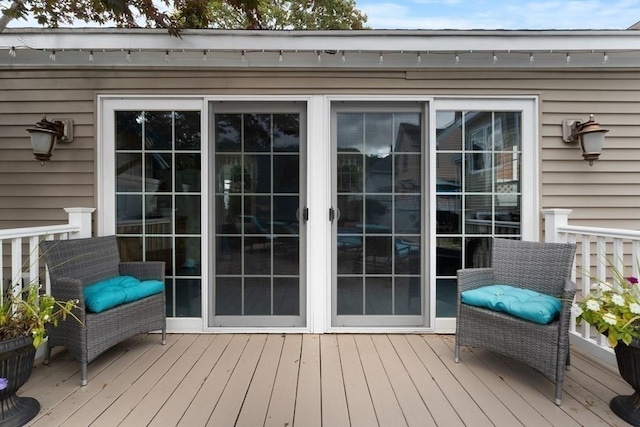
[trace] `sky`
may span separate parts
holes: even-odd
[[[605,29],[626,29],[640,21],[640,0],[511,0],[356,0],[356,7],[368,16],[367,26],[374,29]],[[8,27],[38,27],[35,21],[13,20]],[[6,4],[8,0],[0,0],[0,5]],[[88,26],[83,24],[77,26]]]
[[[356,7],[368,16],[367,26],[376,29],[627,29],[640,20],[640,0],[586,0],[582,1],[568,0],[443,0],[356,0]]]

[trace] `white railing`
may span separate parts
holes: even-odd
[[[640,252],[640,231],[624,229],[617,229],[569,225],[568,217],[572,210],[562,209],[551,209],[542,211],[545,217],[545,241],[552,242],[569,242],[577,244],[577,250],[574,273],[574,278],[578,288],[576,298],[580,298],[590,291],[592,284],[600,282],[613,282],[611,267],[616,271],[628,273],[636,277],[640,276],[638,263]],[[614,351],[608,346],[605,336],[599,333],[585,321],[576,326],[575,319],[575,314],[572,313],[571,332],[571,342],[596,357],[608,363],[616,365]]]
[[[57,225],[0,230],[0,282],[2,289],[1,298],[6,289],[10,289],[16,294],[22,290],[23,283],[34,283],[38,282],[41,269],[41,254],[39,250],[39,244],[41,240],[68,239],[91,237],[91,216],[95,208],[65,208],[69,218],[67,224]],[[45,281],[45,292],[50,294],[50,285],[48,277]]]

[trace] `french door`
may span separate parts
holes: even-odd
[[[298,103],[253,102],[216,102],[210,104],[211,147],[213,152],[211,170],[212,194],[211,201],[213,216],[210,228],[213,232],[212,249],[213,259],[209,327],[294,327],[306,326],[306,284],[304,271],[306,223],[305,194],[305,108]]]
[[[386,326],[425,327],[427,306],[424,279],[424,146],[425,124],[424,103],[377,103],[338,103],[332,110],[332,158],[333,230],[331,321],[333,327]]]

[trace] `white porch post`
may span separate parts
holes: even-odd
[[[69,221],[68,221],[70,225],[75,225],[81,228],[80,230],[69,237],[72,238],[83,238],[92,236],[92,213],[97,209],[93,208],[74,207],[70,208],[63,208],[68,214]]]
[[[558,232],[558,227],[568,226],[568,215],[573,211],[569,209],[545,209],[541,211],[543,213],[545,222],[545,242],[550,242],[567,243],[567,234]]]

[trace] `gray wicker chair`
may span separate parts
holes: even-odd
[[[69,318],[56,327],[48,328],[48,341],[45,353],[45,363],[49,363],[51,347],[65,346],[74,357],[81,362],[81,385],[87,385],[87,365],[109,348],[137,334],[158,330],[162,330],[162,344],[166,344],[166,312],[164,291],[136,301],[120,305],[99,313],[85,311],[83,287],[100,280],[120,275],[131,275],[141,280],[156,279],[164,282],[164,262],[133,262],[121,263],[115,236],[100,237],[66,240],[42,241],[40,245],[51,279],[51,294],[58,300],[78,299],[80,308],[75,312],[81,323]]]
[[[497,352],[521,361],[536,369],[556,383],[555,404],[561,405],[564,371],[570,366],[569,353],[569,333],[570,311],[576,287],[571,280],[571,274],[576,248],[575,244],[534,242],[502,239],[493,239],[492,250],[492,263],[490,268],[473,268],[457,270],[458,291],[457,295],[458,311],[455,350],[455,362],[459,362],[461,345],[481,347]],[[508,314],[461,303],[461,292],[490,284],[508,284],[562,298],[562,306],[559,318],[545,325],[517,318]]]

